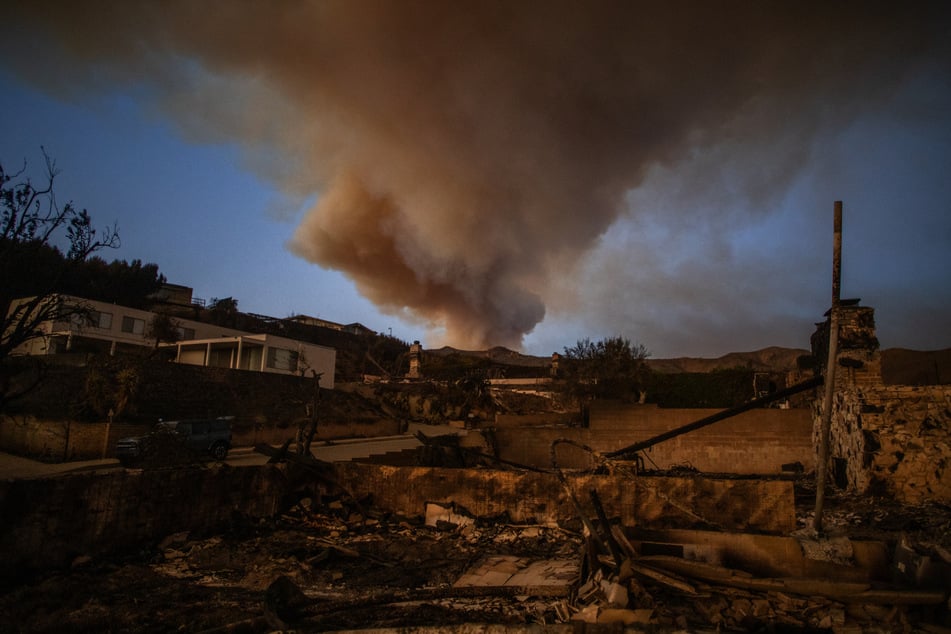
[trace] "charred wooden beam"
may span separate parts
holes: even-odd
[[[610,523],[605,512],[599,496],[595,488],[590,488],[589,495],[593,506],[601,526],[602,532],[601,536],[603,541],[608,547],[615,563],[615,572],[618,572],[620,566],[623,558],[620,548],[613,536]]]

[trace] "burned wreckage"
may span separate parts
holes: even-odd
[[[195,465],[173,469],[124,469],[0,483],[0,554],[3,558],[0,631],[261,632],[278,630],[432,632],[722,631],[945,632],[951,626],[951,388],[945,385],[897,385],[884,383],[872,309],[839,300],[836,291],[830,315],[813,336],[814,353],[826,349],[825,371],[732,410],[704,412],[604,403],[592,409],[588,427],[571,427],[537,416],[499,415],[489,423],[417,432],[418,447],[398,454],[335,462],[284,446],[257,445],[269,462],[261,466]],[[760,409],[767,403],[805,395],[810,408]]]
[[[949,441],[948,388],[875,385],[876,353],[868,350],[869,310],[855,305],[842,308],[841,358],[831,436],[835,475],[817,531],[816,479],[806,468],[822,418],[821,405],[812,409],[759,409],[763,401],[697,418],[697,411],[665,412],[646,406],[600,404],[586,429],[504,415],[479,429],[418,431],[416,450],[359,461],[331,462],[284,447],[258,446],[270,462],[262,467],[194,466],[175,469],[134,469],[5,483],[3,487],[5,591],[0,600],[0,628],[6,631],[108,630],[117,631],[530,631],[940,631],[950,626],[948,598],[951,575],[951,491],[945,475],[919,469],[933,449]],[[819,390],[825,378],[819,376],[768,396],[771,401]],[[632,417],[651,430],[650,417],[664,418],[656,433],[631,434]],[[860,414],[866,447],[853,453],[855,420]],[[914,437],[895,425],[914,425],[918,406],[919,432]]]

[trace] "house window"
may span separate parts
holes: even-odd
[[[121,328],[122,332],[138,335],[143,335],[145,328],[145,322],[144,320],[126,316],[122,320],[122,324]]]
[[[112,328],[112,314],[98,311],[92,311],[90,314],[90,324],[96,328],[108,330]]]
[[[267,359],[266,363],[267,367],[272,369],[293,372],[297,371],[298,357],[297,351],[278,348],[268,348]]]
[[[112,325],[112,314],[93,310],[84,310],[80,309],[80,311],[70,316],[74,326],[80,329],[85,328],[111,329]]]
[[[178,338],[182,341],[195,339],[195,331],[193,328],[177,327],[176,331]]]

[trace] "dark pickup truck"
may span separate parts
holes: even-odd
[[[232,437],[231,424],[232,417],[222,417],[214,419],[189,419],[177,421],[160,422],[148,435],[121,439],[117,442],[116,455],[123,465],[134,465],[148,458],[161,459],[160,453],[172,447],[180,451],[183,449],[196,456],[209,456],[217,461],[225,460],[230,449]]]

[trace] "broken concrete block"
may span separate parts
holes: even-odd
[[[545,560],[535,561],[520,557],[499,555],[484,558],[464,573],[452,586],[456,588],[480,586],[503,586],[515,588],[525,588],[527,595],[536,595],[552,596],[567,595],[570,587],[578,577],[578,562],[574,560]]]
[[[620,623],[624,625],[641,624],[649,624],[653,613],[653,609],[640,609],[636,610],[612,608],[601,609],[597,617],[597,623],[604,624]]]
[[[598,622],[599,608],[596,604],[593,604],[585,607],[571,617],[571,621],[579,621],[593,624]]]
[[[851,540],[844,536],[830,537],[810,537],[803,535],[797,535],[798,540],[804,557],[809,560],[830,562],[842,565],[854,565],[854,553]]]
[[[896,581],[917,588],[941,588],[951,586],[951,565],[945,561],[941,551],[933,549],[925,549],[903,535],[896,546],[894,554],[894,569],[893,574]]]
[[[425,506],[425,525],[440,528],[439,522],[442,522],[455,525],[451,530],[461,526],[466,526],[474,523],[474,519],[468,515],[457,512],[455,505],[451,503],[445,504],[431,502],[427,502]]]
[[[764,599],[754,599],[751,601],[752,609],[752,615],[760,620],[766,618],[771,615],[772,609],[769,601]]]
[[[834,608],[829,611],[829,614],[833,627],[838,627],[844,625],[846,621],[846,617],[844,609],[840,608]]]
[[[730,609],[732,618],[734,618],[737,622],[741,622],[753,614],[753,609],[751,601],[745,598],[738,598],[733,601]]]
[[[577,593],[576,593],[578,602],[583,605],[587,605],[597,600],[599,591],[599,585],[592,580],[588,580],[578,588]]]
[[[626,608],[628,604],[628,594],[626,588],[621,584],[607,580],[602,580],[601,585],[601,590],[604,596],[607,605],[617,608]]]
[[[696,610],[712,625],[717,626],[724,622],[725,618],[721,612],[726,606],[725,604],[722,606],[717,606],[707,602],[696,602],[695,605]]]

